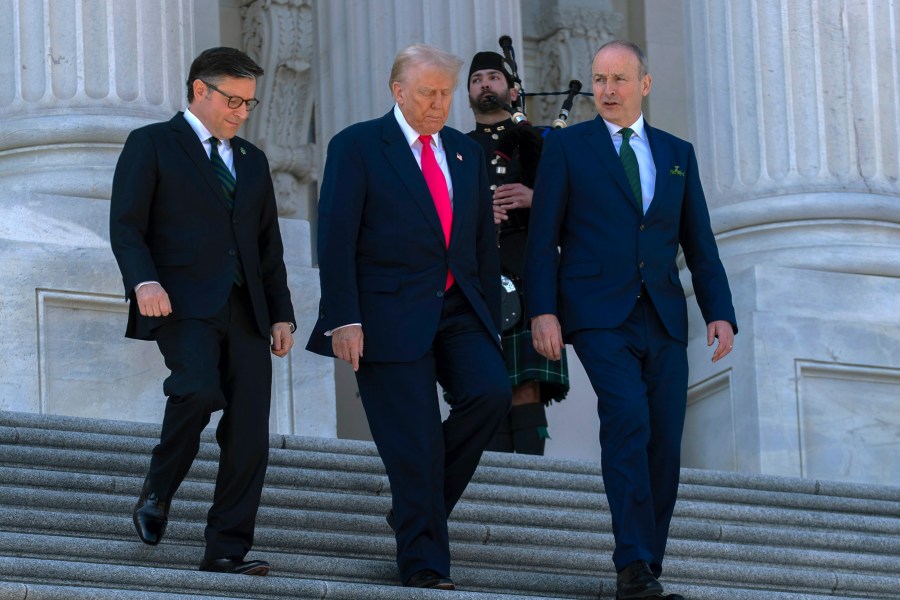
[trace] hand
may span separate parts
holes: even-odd
[[[500,186],[494,191],[493,201],[494,219],[496,224],[508,219],[507,211],[520,208],[530,208],[532,204],[533,190],[520,183],[513,183]]]
[[[562,349],[564,346],[559,322],[555,314],[545,314],[534,317],[531,322],[531,328],[534,348],[540,354],[546,358],[556,361],[560,360]]]
[[[146,317],[165,317],[172,313],[171,303],[168,295],[161,285],[157,283],[149,283],[139,287],[136,291],[135,295],[140,314]]]
[[[349,325],[333,331],[332,336],[332,344],[334,355],[338,358],[351,364],[354,371],[358,371],[359,367],[359,360],[363,355],[363,331],[361,325]]]
[[[731,352],[734,342],[734,333],[731,324],[726,321],[720,320],[709,323],[707,329],[707,345],[711,346],[716,338],[719,341],[712,357],[712,362],[716,362]]]
[[[291,331],[291,324],[286,322],[279,322],[271,326],[272,344],[272,352],[275,356],[282,357],[286,356],[295,343]]]

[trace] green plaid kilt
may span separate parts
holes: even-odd
[[[517,325],[503,334],[502,341],[507,371],[513,387],[529,381],[539,381],[541,401],[546,405],[554,401],[561,401],[565,398],[570,387],[565,347],[562,349],[561,361],[552,361],[540,355],[533,347],[531,331],[525,326],[524,318]]]

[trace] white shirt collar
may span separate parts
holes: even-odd
[[[186,107],[183,113],[185,119],[198,136],[201,142],[206,143],[212,135],[212,134],[194,114]],[[220,140],[226,147],[230,147],[230,140]]]
[[[641,139],[646,140],[645,125],[642,113],[638,118],[629,128],[635,131],[633,135],[638,137]],[[619,131],[624,128],[603,119],[603,121],[611,135],[619,134]]]
[[[420,134],[417,132],[409,125],[401,111],[398,104],[395,103],[393,113],[409,145],[412,146],[418,141]],[[439,132],[430,136],[434,141],[435,146],[439,149],[442,149]]]

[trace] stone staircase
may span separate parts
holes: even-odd
[[[125,600],[244,598],[507,600],[513,598],[614,598],[613,538],[598,463],[488,453],[450,521],[454,579],[464,592],[405,589],[397,585],[393,536],[383,518],[390,505],[388,483],[373,443],[272,435],[269,469],[259,515],[255,547],[250,557],[271,561],[274,571],[266,578],[199,573],[205,515],[211,499],[218,452],[212,435],[207,433],[191,473],[175,498],[165,541],[155,548],[139,543],[129,516],[158,435],[158,425],[0,412],[0,600],[114,599]],[[900,488],[693,470],[685,470],[671,534],[664,585],[692,600],[819,600],[838,598],[900,598]]]

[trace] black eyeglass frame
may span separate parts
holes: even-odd
[[[256,98],[244,99],[239,96],[230,95],[224,92],[212,84],[203,80],[199,80],[206,86],[224,96],[227,100],[227,106],[231,109],[238,109],[242,104],[246,104],[248,112],[253,110],[259,105],[260,101]]]

